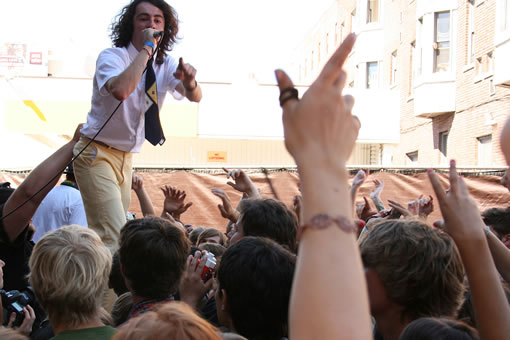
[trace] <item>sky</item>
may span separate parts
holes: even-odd
[[[173,0],[167,2],[176,9],[180,20],[180,41],[171,54],[175,57],[182,57],[198,70],[197,77],[200,81],[229,81],[245,77],[250,73],[255,73],[260,82],[274,82],[274,69],[290,67],[290,57],[305,35],[317,22],[324,11],[328,9],[335,0],[259,0],[255,1],[237,0]],[[95,58],[101,50],[112,45],[108,36],[108,28],[113,18],[128,1],[120,0],[0,0],[0,43],[11,42],[26,42],[66,52],[66,58],[75,58],[86,55]]]

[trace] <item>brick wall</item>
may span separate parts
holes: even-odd
[[[509,101],[505,97],[510,94],[510,89],[495,86],[495,93],[490,93],[489,87],[492,76],[488,66],[488,54],[494,52],[494,36],[496,13],[495,0],[478,1],[479,5],[474,5],[474,63],[468,64],[467,49],[469,30],[467,1],[459,0],[457,9],[456,44],[456,111],[431,118],[414,117],[413,100],[407,94],[409,90],[410,48],[403,48],[399,62],[403,69],[408,71],[400,77],[401,109],[401,141],[394,156],[394,164],[406,164],[406,152],[419,151],[419,163],[423,165],[435,165],[440,163],[441,157],[439,150],[439,133],[448,130],[448,158],[455,158],[460,166],[478,165],[478,137],[492,135],[492,165],[496,166],[505,165],[499,146],[499,135],[509,111]],[[402,1],[404,20],[400,27],[403,34],[401,46],[408,46],[415,39],[416,21],[416,1],[410,4],[406,1]],[[477,66],[477,59],[481,59],[481,63]]]
[[[456,25],[451,29],[455,37],[455,44],[450,47],[456,50],[455,57],[456,95],[455,112],[444,113],[432,118],[415,117],[413,91],[411,84],[412,72],[412,59],[416,60],[417,55],[411,56],[412,44],[417,40],[416,33],[417,18],[416,16],[417,2],[426,0],[381,0],[384,36],[384,48],[383,69],[380,75],[383,86],[399,92],[400,96],[400,125],[401,139],[393,153],[393,165],[402,165],[411,164],[405,154],[418,151],[418,164],[425,166],[439,165],[442,158],[439,148],[439,134],[448,130],[448,158],[455,158],[460,166],[479,166],[478,151],[478,137],[492,135],[492,152],[491,159],[493,167],[505,165],[499,146],[499,135],[510,110],[510,89],[499,87],[491,87],[492,71],[490,64],[490,54],[494,52],[494,41],[496,18],[496,0],[476,0],[473,9],[474,41],[473,62],[468,62],[468,47],[470,30],[467,0],[457,0]],[[351,14],[360,0],[337,0],[335,11],[330,12],[329,19],[318,23],[318,27],[344,23],[348,31]],[[322,35],[324,28],[315,30],[307,38],[304,47],[308,55]],[[397,50],[397,75],[395,84],[390,86],[392,65],[391,54]],[[348,63],[349,83],[352,79],[354,66]],[[308,81],[313,80],[319,70],[315,69],[313,73],[308,75]],[[508,61],[491,58],[494,63]],[[343,37],[349,32],[341,32]]]

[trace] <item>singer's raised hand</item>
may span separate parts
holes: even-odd
[[[158,31],[151,28],[147,28],[143,30],[144,36],[144,42],[146,42],[148,41],[156,45],[159,40],[157,39],[156,38],[156,34]]]
[[[177,79],[181,80],[181,83],[177,89],[180,93],[186,96],[190,101],[195,102],[200,102],[202,96],[202,92],[200,86],[196,80],[195,77],[197,71],[193,66],[187,63],[184,63],[183,58],[179,58],[179,63],[173,75]]]
[[[193,90],[197,85],[195,80],[196,70],[193,66],[187,63],[184,63],[182,56],[180,59],[179,57],[179,64],[173,76],[182,81],[183,85],[184,86],[186,90]]]

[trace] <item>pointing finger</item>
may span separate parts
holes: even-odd
[[[339,47],[334,53],[326,64],[318,78],[330,84],[332,84],[338,80],[343,66],[353,47],[356,39],[356,35],[354,33],[350,33],[346,38]]]

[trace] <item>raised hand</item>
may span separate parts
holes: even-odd
[[[381,211],[385,209],[384,205],[380,197],[380,195],[384,186],[384,181],[380,181],[376,179],[373,180],[375,190],[370,192],[370,197],[374,203],[378,211]]]
[[[192,202],[184,203],[186,196],[185,191],[178,190],[174,187],[168,186],[170,185],[166,185],[160,189],[164,192],[165,199],[163,206],[163,210],[162,217],[165,218],[164,212],[167,212],[172,215],[175,219],[179,220],[180,215],[186,211],[192,204]]]
[[[397,202],[392,200],[388,200],[389,204],[389,206],[397,211],[405,217],[409,217],[412,216],[411,212],[400,204],[400,203]]]
[[[202,275],[206,261],[206,257],[207,251],[196,251],[194,256],[190,255],[187,260],[186,264],[186,268],[183,272],[179,287],[179,290],[181,301],[188,303],[192,308],[198,309],[202,298],[212,289],[213,279],[209,279],[205,283],[202,278]]]
[[[443,229],[457,241],[457,238],[472,237],[481,238],[485,238],[483,230],[485,225],[480,214],[475,201],[469,194],[467,187],[462,177],[458,176],[456,169],[455,161],[452,160],[450,164],[449,178],[450,182],[450,188],[447,193],[441,185],[437,176],[434,172],[430,171],[428,173],[429,178],[439,203],[440,209],[444,219],[445,224]]]
[[[409,202],[408,203],[407,208],[411,215],[416,216],[418,215],[419,211],[419,199],[416,199]]]
[[[143,178],[139,175],[134,172],[133,171],[132,178],[132,190],[137,191],[143,189]]]
[[[384,181],[380,181],[376,179],[374,179],[373,182],[375,190],[372,190],[370,194],[370,197],[373,199],[380,196],[380,192],[381,193],[384,186]]]
[[[354,45],[355,35],[351,33],[333,54],[318,77],[308,89],[300,100],[290,78],[281,70],[275,71],[280,93],[280,104],[283,109],[283,121],[285,145],[297,164],[303,197],[303,218],[305,223],[312,223],[314,229],[320,225],[312,222],[326,215],[349,220],[352,216],[352,206],[349,194],[348,176],[345,166],[352,152],[360,127],[360,121],[352,115],[353,98],[342,94],[347,76],[343,66]],[[353,339],[370,339],[371,333],[368,297],[355,233],[346,233],[344,229],[331,225],[323,230],[312,230],[303,232],[301,237],[289,309],[289,338],[296,340],[315,338]],[[331,267],[331,258],[342,260]],[[335,322],[331,322],[331,315],[341,315]],[[342,300],[342,304],[330,303]]]
[[[429,214],[433,212],[434,208],[433,207],[433,200],[432,196],[427,197],[423,198],[420,196],[418,207],[418,212],[419,216],[426,219]]]
[[[177,68],[173,75],[177,79],[181,80],[186,90],[194,90],[197,85],[195,78],[196,73],[196,69],[191,65],[187,63],[184,63],[183,58],[179,58],[179,63]]]
[[[471,291],[477,327],[481,339],[492,340],[507,338],[510,333],[510,309],[494,263],[494,259],[491,255],[484,230],[485,226],[475,201],[469,194],[467,186],[462,177],[457,174],[455,161],[451,160],[449,174],[450,188],[447,193],[443,188],[437,176],[433,171],[429,170],[428,175],[437,198],[444,222],[440,221],[434,224],[450,234],[457,246],[465,267]],[[494,236],[488,235],[489,240]]]
[[[364,172],[361,168],[354,177],[352,182],[352,186],[354,187],[358,187],[362,185],[365,181],[367,177],[365,171]]]
[[[299,101],[297,98],[286,100],[283,104],[283,122],[286,148],[294,158],[298,166],[307,164],[334,169],[343,169],[352,151],[359,132],[360,122],[351,112],[355,99],[351,96],[342,94],[346,79],[346,73],[342,68],[351,50],[356,37],[352,34],[346,38],[341,47],[332,56],[318,77]],[[284,71],[276,70],[276,76],[280,92],[293,87],[292,81]]]
[[[363,197],[364,202],[357,205],[357,209],[356,211],[360,219],[365,221],[369,220],[369,218],[377,214],[377,212],[371,208],[370,204],[367,199],[366,197]]]
[[[231,178],[234,182],[230,181],[226,183],[236,190],[246,194],[250,197],[260,197],[259,191],[255,186],[249,177],[245,172],[239,169],[230,170],[223,168],[226,174],[227,178]]]
[[[222,200],[222,204],[218,204],[218,208],[222,216],[223,217],[235,223],[238,219],[240,215],[240,213],[235,209],[232,206],[230,199],[226,193],[221,189],[214,188],[210,190],[214,195],[218,197]]]

